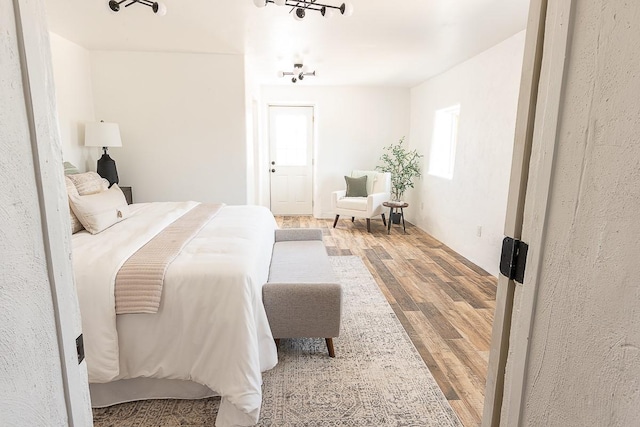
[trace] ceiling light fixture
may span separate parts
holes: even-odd
[[[289,76],[293,76],[291,80],[295,84],[298,80],[302,81],[305,76],[316,76],[316,71],[308,72],[303,70],[303,64],[299,63],[295,63],[293,72],[287,72],[279,71],[278,74],[279,77]]]
[[[134,4],[141,4],[150,7],[154,13],[160,16],[164,16],[166,14],[167,10],[166,6],[160,2],[155,2],[148,0],[121,0],[119,1],[115,0],[111,0],[107,3],[112,11],[116,12],[120,11],[120,4],[126,3],[123,7],[128,7]]]
[[[310,10],[319,11],[321,15],[328,18],[332,16],[336,10],[340,12],[341,15],[350,16],[353,14],[353,6],[349,3],[343,3],[339,6],[335,6],[321,3],[315,0],[253,0],[255,5],[260,8],[265,6],[270,3],[280,6],[287,6],[291,7],[290,13],[294,11],[293,16],[296,20],[301,20],[306,16],[306,12]]]

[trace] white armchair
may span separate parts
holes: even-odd
[[[332,193],[332,208],[336,215],[333,226],[335,229],[340,215],[349,216],[353,222],[355,218],[363,218],[367,220],[367,231],[371,233],[370,226],[370,218],[381,215],[384,225],[386,226],[383,203],[391,199],[391,174],[374,171],[363,171],[353,170],[350,176],[355,178],[367,175],[367,197],[346,197],[346,190],[336,191]]]

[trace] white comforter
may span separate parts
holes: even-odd
[[[137,314],[115,315],[114,280],[118,270],[128,257],[166,226],[198,204],[194,202],[132,204],[132,216],[95,236],[83,231],[73,236],[73,263],[82,316],[85,350],[90,382],[98,383],[127,378],[143,377],[185,379],[204,384],[223,396],[215,426],[252,425],[257,422],[261,404],[261,372],[273,368],[277,362],[277,355],[262,302],[262,285],[266,282],[276,226],[273,216],[267,209],[255,206],[225,206],[182,251],[169,267],[166,274],[160,308],[158,314]]]

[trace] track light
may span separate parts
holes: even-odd
[[[164,16],[166,14],[167,10],[166,6],[160,2],[155,2],[148,0],[111,0],[107,3],[112,11],[116,12],[120,11],[121,4],[126,3],[123,7],[128,7],[134,4],[139,4],[147,6],[151,8],[154,13],[160,16]]]
[[[337,11],[344,16],[351,16],[353,12],[353,6],[349,3],[343,3],[339,6],[335,6],[327,4],[320,3],[316,0],[253,0],[255,6],[262,8],[266,6],[270,3],[280,6],[288,6],[292,8],[289,13],[293,12],[294,19],[301,20],[305,18],[306,12],[310,10],[320,12],[322,16],[329,18]]]
[[[308,72],[303,70],[303,64],[297,62],[294,66],[294,70],[290,72],[278,71],[278,77],[291,76],[292,83],[296,83],[298,80],[301,81],[307,76],[316,76],[316,71]]]

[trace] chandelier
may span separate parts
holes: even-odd
[[[342,15],[351,16],[353,12],[353,6],[349,3],[343,3],[339,6],[335,6],[321,3],[315,0],[253,0],[255,5],[260,8],[265,6],[270,3],[276,4],[278,6],[287,6],[292,8],[289,13],[294,12],[293,17],[297,20],[302,20],[306,15],[307,11],[318,11],[323,16],[328,18],[338,11]]]
[[[303,64],[299,63],[295,63],[293,71],[287,72],[281,71],[277,72],[279,77],[289,76],[293,76],[291,80],[295,84],[298,80],[302,81],[305,76],[315,76],[317,72],[313,71],[308,72],[303,70]]]
[[[139,4],[147,6],[151,8],[154,13],[160,16],[164,16],[167,11],[166,7],[163,3],[159,2],[155,2],[148,0],[111,0],[107,3],[112,11],[116,12],[120,11],[120,4],[127,3],[123,6],[126,8],[134,4]]]

